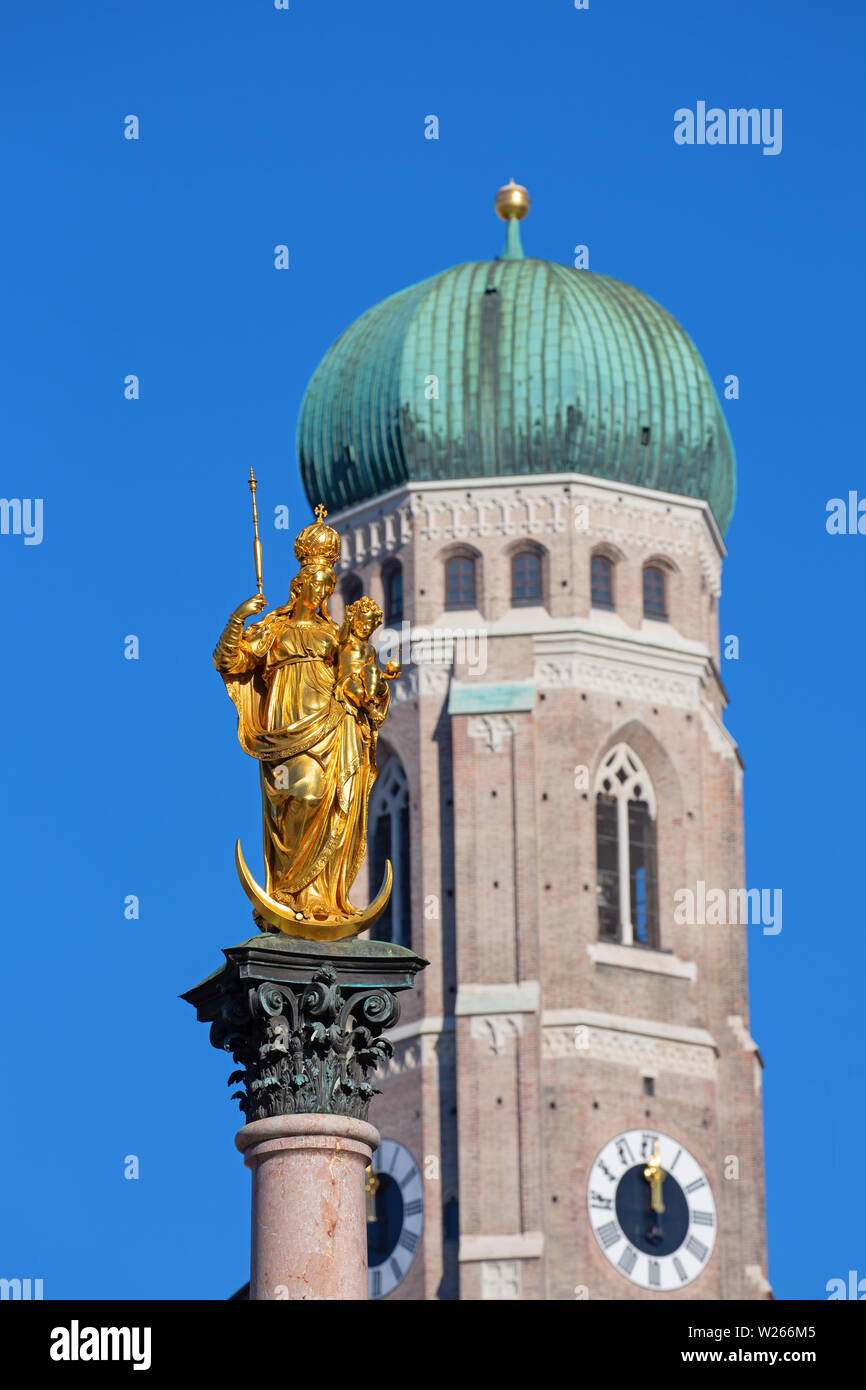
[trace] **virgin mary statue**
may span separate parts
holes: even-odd
[[[245,601],[231,614],[212,657],[238,713],[238,737],[245,753],[258,760],[263,803],[264,889],[249,874],[237,843],[239,877],[256,908],[257,921],[296,936],[333,938],[358,934],[382,913],[390,890],[390,872],[373,906],[364,912],[353,906],[349,894],[365,854],[368,800],[376,775],[376,735],[388,712],[389,692],[384,679],[373,684],[374,698],[352,698],[337,678],[341,633],[328,613],[327,602],[335,586],[334,566],[341,551],[339,534],[324,523],[325,510],[319,507],[316,521],[301,532],[294,546],[300,569],[291,582],[289,602],[244,629],[244,622],[267,605],[261,594]]]

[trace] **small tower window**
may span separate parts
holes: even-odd
[[[474,607],[476,602],[475,587],[475,567],[473,559],[466,556],[450,556],[446,562],[445,573],[446,607]]]
[[[617,744],[606,757],[596,777],[597,883],[600,938],[625,944],[658,948],[656,809],[654,793],[645,769],[635,753],[624,744]]]
[[[531,549],[519,552],[513,556],[511,565],[512,587],[511,604],[532,603],[540,603],[542,596],[541,571],[541,562],[539,554]]]
[[[643,610],[644,616],[649,618],[665,620],[667,615],[666,606],[666,596],[665,573],[659,566],[653,565],[644,568],[643,575]]]
[[[383,574],[385,621],[387,625],[391,626],[402,621],[404,615],[403,594],[403,579],[402,568],[399,563],[395,561],[390,564]]]
[[[613,592],[613,563],[607,556],[600,554],[592,555],[591,566],[591,600],[592,606],[601,608],[614,609]]]

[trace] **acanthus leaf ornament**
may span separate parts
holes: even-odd
[[[211,1042],[231,1054],[241,1069],[231,1072],[227,1085],[243,1084],[245,1089],[234,1093],[247,1122],[279,1115],[298,1113],[333,1113],[365,1120],[369,1103],[378,1090],[368,1079],[368,1073],[392,1057],[392,1044],[380,1033],[399,1019],[399,1002],[394,992],[379,985],[345,994],[333,967],[324,964],[307,983],[276,983],[269,980],[252,989],[237,978],[225,986],[223,1002],[211,1030]]]

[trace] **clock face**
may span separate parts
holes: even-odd
[[[631,1282],[651,1291],[669,1291],[691,1283],[706,1267],[714,1246],[717,1222],[714,1197],[707,1176],[687,1149],[669,1136],[655,1131],[631,1130],[614,1137],[600,1152],[590,1170],[587,1193],[590,1223],[601,1250],[612,1265]]]
[[[375,1194],[375,1221],[368,1221],[368,1286],[370,1299],[381,1298],[392,1292],[402,1281],[410,1269],[423,1233],[423,1180],[417,1165],[408,1150],[394,1140],[383,1139],[372,1157],[372,1167],[379,1184]]]

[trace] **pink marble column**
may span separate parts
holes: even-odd
[[[368,1296],[365,1170],[381,1137],[370,1123],[335,1115],[305,1114],[262,1119],[246,1125],[237,1133],[235,1142],[252,1174],[251,1300],[366,1300]]]

